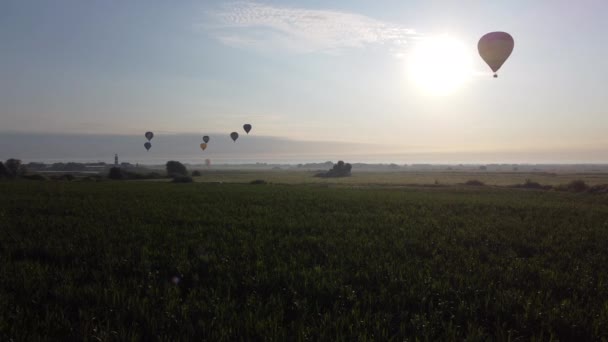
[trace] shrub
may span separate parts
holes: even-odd
[[[192,177],[200,177],[202,175],[200,171],[196,170],[195,169],[192,173]]]
[[[476,180],[470,180],[466,182],[465,181],[465,185],[470,186],[485,186],[485,185],[482,181]]]
[[[170,177],[181,176],[188,176],[188,173],[186,167],[181,163],[177,161],[168,161],[166,164],[166,169],[167,173]]]
[[[125,175],[123,173],[122,169],[119,167],[112,167],[109,171],[108,177],[109,179],[118,180],[123,179]]]
[[[552,189],[552,185],[543,185],[537,182],[531,181],[530,179],[526,179],[526,181],[522,184],[513,185],[512,187],[516,188],[533,189],[544,190],[548,190]]]
[[[173,178],[173,183],[192,183],[193,181],[192,177],[188,176],[176,176],[174,177]]]
[[[566,185],[566,190],[572,192],[583,192],[587,190],[589,188],[587,184],[582,180],[574,180]]]
[[[551,185],[543,185],[537,182],[534,182],[530,180],[526,180],[526,181],[523,186],[524,188],[537,189],[549,190],[553,188]]]
[[[268,183],[264,180],[261,180],[257,179],[259,180],[254,180],[250,182],[250,184],[255,185],[264,185]]]
[[[20,175],[20,171],[26,171],[21,168],[21,160],[12,158],[5,161],[4,166],[7,177],[14,178]]]
[[[9,176],[8,171],[4,165],[4,163],[2,162],[0,162],[0,178],[8,177]]]
[[[339,161],[337,164],[333,165],[333,168],[326,172],[319,173],[315,174],[315,177],[329,178],[338,177],[347,177],[351,176],[352,165],[348,163],[344,163],[343,161]]]
[[[526,179],[525,183],[521,186],[524,188],[533,189],[540,189],[544,187],[540,184],[540,183],[529,180],[531,179]]]

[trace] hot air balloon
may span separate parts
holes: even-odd
[[[201,142],[200,147],[203,151],[207,148],[207,144],[206,143],[202,143]]]
[[[242,126],[244,127],[243,128],[247,134],[249,133],[252,128],[251,124],[246,124]]]
[[[145,136],[149,142],[154,136],[153,132],[148,131],[148,132],[145,133]]]
[[[205,162],[206,166],[210,166],[211,164],[211,163],[210,159],[205,159]]]
[[[150,142],[146,142],[144,145],[147,151],[148,150],[152,147],[150,146],[152,146]]]
[[[508,58],[512,52],[514,47],[514,41],[511,35],[505,32],[492,32],[485,35],[479,40],[478,47],[479,54],[492,70],[494,73],[494,78],[498,77],[496,73]]]
[[[203,136],[203,138],[202,138],[205,143],[208,143],[210,139],[209,136]]]
[[[237,132],[232,132],[230,135],[230,136],[234,143],[235,141],[236,143],[236,139],[237,140],[239,136]]]

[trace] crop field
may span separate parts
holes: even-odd
[[[272,340],[287,341],[324,340],[334,341],[545,340],[608,340],[608,195],[484,187],[330,187],[312,184],[254,184],[204,183],[183,184],[143,181],[101,182],[17,181],[0,183],[0,341],[72,340],[93,341],[166,341],[189,340],[230,341]]]
[[[376,186],[411,185],[429,185],[433,184],[446,185],[462,184],[470,180],[478,180],[488,185],[507,186],[524,183],[527,179],[545,185],[556,185],[565,184],[574,180],[584,180],[588,185],[608,184],[608,173],[581,173],[577,174],[571,173],[555,173],[539,172],[535,173],[527,172],[419,172],[412,171],[402,172],[354,172],[352,177],[338,178],[317,178],[312,176],[317,172],[305,171],[279,170],[273,171],[226,171],[202,170],[202,175],[194,180],[200,182],[247,183],[258,179],[273,183],[286,184],[324,184]]]

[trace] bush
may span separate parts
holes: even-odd
[[[485,186],[485,185],[482,181],[476,180],[470,180],[464,183],[464,184],[468,186]]]
[[[196,170],[195,169],[192,173],[192,177],[200,177],[202,175],[200,171]]]
[[[168,161],[166,164],[166,169],[167,173],[170,177],[183,176],[188,176],[188,172],[185,166],[181,163],[177,161]]]
[[[4,165],[4,163],[2,162],[0,162],[0,178],[4,178],[9,176],[8,171]]]
[[[582,180],[574,180],[566,185],[566,190],[572,192],[583,192],[587,190],[589,188],[587,184]]]
[[[7,160],[4,164],[4,167],[5,171],[4,171],[9,178],[14,178],[18,176],[23,173],[24,169],[21,168],[21,160],[12,158]]]
[[[264,180],[254,180],[250,182],[250,184],[255,185],[264,185],[268,183]]]
[[[333,168],[326,172],[322,172],[314,175],[316,176],[314,177],[330,178],[339,177],[347,177],[351,176],[352,165],[348,163],[344,163],[343,161],[339,161],[338,163],[333,166]]]
[[[537,182],[531,181],[530,179],[526,179],[526,180],[523,184],[519,184],[513,185],[510,187],[517,188],[530,189],[545,190],[549,190],[553,188],[551,185],[543,185]]]
[[[111,179],[115,180],[119,180],[123,179],[125,175],[120,167],[112,167],[109,171],[108,178]]]
[[[533,189],[542,189],[543,187],[540,183],[529,180],[531,179],[526,179],[525,183],[521,186],[524,188]]]
[[[174,177],[173,178],[173,183],[192,183],[193,181],[192,177],[188,176],[176,176]]]

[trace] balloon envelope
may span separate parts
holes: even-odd
[[[203,138],[202,138],[205,143],[208,143],[210,139],[209,136],[203,136]]]
[[[149,131],[145,133],[145,136],[148,140],[149,141],[152,139],[154,135],[153,132],[151,132]]]
[[[511,35],[505,32],[492,32],[483,36],[478,43],[478,50],[481,57],[485,61],[495,74],[494,77],[497,77],[496,73],[512,53],[514,46],[514,41]]]
[[[235,142],[238,138],[239,136],[237,132],[232,132],[230,135],[231,139]]]
[[[202,143],[201,142],[200,147],[203,151],[207,148],[207,144],[206,143]]]
[[[148,150],[151,148],[151,144],[150,142],[146,142],[144,145],[147,151]]]
[[[250,124],[245,124],[243,127],[243,128],[247,134],[249,133],[252,128],[252,125]]]

